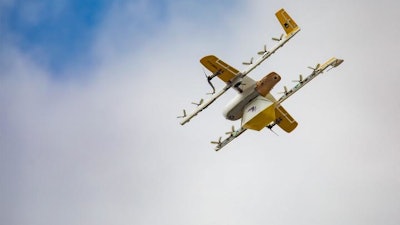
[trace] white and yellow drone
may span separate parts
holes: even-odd
[[[212,55],[203,57],[200,61],[212,74],[207,76],[207,80],[213,90],[211,98],[205,101],[203,99],[197,104],[197,108],[192,113],[188,114],[183,109],[183,115],[177,118],[182,118],[181,125],[185,124],[214,102],[218,98],[231,88],[235,89],[239,93],[226,106],[223,114],[226,119],[233,121],[241,119],[241,127],[237,130],[232,126],[232,131],[225,133],[229,135],[226,139],[222,140],[222,136],[218,141],[212,141],[211,143],[216,144],[216,150],[219,150],[248,129],[259,131],[266,127],[270,129],[277,125],[285,131],[289,133],[295,129],[298,124],[292,117],[283,107],[281,103],[317,76],[327,70],[339,66],[343,61],[342,59],[332,58],[322,64],[317,64],[316,68],[312,68],[312,73],[304,79],[301,75],[296,86],[289,90],[285,87],[283,96],[277,99],[272,96],[270,90],[282,79],[277,73],[271,72],[260,80],[256,81],[249,77],[247,75],[281,47],[301,30],[296,23],[287,13],[283,8],[276,13],[277,18],[285,31],[286,35],[281,35],[280,38],[273,38],[277,43],[273,48],[269,50],[264,45],[264,49],[258,53],[260,56],[257,60],[243,63],[249,67],[241,72]],[[216,92],[211,80],[216,77],[217,77],[227,84],[222,90]]]

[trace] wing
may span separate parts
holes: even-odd
[[[275,14],[281,25],[285,31],[287,35],[288,36],[298,31],[299,29],[298,25],[296,23],[289,15],[284,9],[281,9]]]
[[[190,114],[184,116],[182,122],[181,120],[180,124],[183,125],[188,122],[199,113],[209,106],[210,105],[217,99],[221,96],[228,90],[233,86],[231,84],[227,84],[223,89],[213,95],[212,98],[209,99],[205,101],[196,108],[197,109]]]
[[[227,83],[235,78],[235,77],[240,75],[239,71],[233,67],[229,65],[217,57],[213,55],[210,55],[203,57],[200,61],[201,64],[208,69],[211,73],[216,74],[217,74],[218,78],[219,78],[226,83]],[[242,88],[245,89],[251,87],[257,82],[253,80],[253,79],[247,76],[246,76],[242,78]],[[239,92],[242,92],[241,87],[234,86],[233,88]]]
[[[277,124],[278,126],[288,133],[292,132],[297,126],[298,124],[288,112],[280,105],[279,106],[275,108],[275,111],[276,121],[280,121]]]
[[[219,74],[217,75],[222,81],[227,82],[235,77],[239,72],[238,70],[230,66],[224,62],[213,55],[209,55],[202,58],[200,61],[201,64],[214,74]]]
[[[240,84],[247,84],[245,85],[247,88],[256,83],[252,78],[245,77],[239,71],[225,63],[223,61],[212,55],[210,55],[202,58],[200,61],[206,68],[216,75],[222,80],[226,83],[225,87],[217,93],[213,94],[211,98],[205,101],[197,107],[197,109],[190,114],[185,116],[181,122],[181,126],[188,122],[199,113],[210,105],[232,87],[236,89],[237,91],[242,92]]]

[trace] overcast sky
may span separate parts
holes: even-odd
[[[38,1],[0,0],[0,223],[9,225],[78,224],[101,225],[174,225],[311,224],[396,225],[400,223],[400,148],[398,128],[400,124],[400,101],[398,97],[398,86],[400,82],[400,51],[399,2],[394,0],[370,1],[278,1],[190,1],[183,0],[125,1],[90,1],[44,0]],[[222,116],[223,106],[236,94],[232,90],[185,126],[181,126],[176,118],[184,108],[189,112],[195,107],[189,103],[205,97],[210,90],[198,59],[211,53],[240,70],[246,68],[240,63],[251,59],[266,43],[268,48],[274,44],[270,37],[278,37],[283,31],[273,13],[284,7],[303,30],[249,76],[257,80],[273,70],[283,78],[272,92],[277,98],[284,85],[292,87],[299,74],[308,75],[311,71],[306,68],[325,61],[334,56],[345,60],[341,66],[321,75],[283,104],[300,125],[290,135],[276,127],[277,136],[267,130],[246,132],[218,153],[209,142],[223,135],[233,125]]]

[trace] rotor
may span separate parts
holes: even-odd
[[[211,141],[211,145],[212,144],[220,145],[222,143],[221,140],[222,142],[222,137],[219,137],[218,141]]]
[[[214,86],[211,81],[214,77],[219,75],[222,72],[218,71],[215,73],[211,75],[207,75],[203,67],[203,71],[205,76],[207,80],[207,81],[211,87],[212,88],[212,92],[206,94],[211,95],[215,94],[216,90]]]

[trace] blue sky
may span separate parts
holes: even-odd
[[[90,67],[96,60],[91,53],[98,29],[105,21],[113,8],[124,7],[127,3],[141,5],[146,5],[143,12],[133,12],[137,15],[130,15],[130,20],[122,18],[119,25],[125,26],[127,31],[132,35],[131,41],[140,47],[147,37],[153,37],[158,31],[163,29],[169,21],[171,2],[163,0],[141,1],[128,1],[80,0],[67,1],[61,0],[59,1],[12,1],[1,4],[1,32],[6,35],[2,36],[4,43],[11,43],[30,55],[38,63],[49,69],[53,76],[73,76],[64,73],[68,68],[76,66]],[[211,13],[225,5],[226,1],[215,2],[211,1],[194,2],[190,1],[182,3],[187,9],[180,12],[183,16],[195,18],[215,23],[214,19],[219,17]],[[230,8],[234,7],[233,2],[229,2]],[[200,8],[210,4],[210,8]]]
[[[75,0],[73,1],[14,1],[8,5],[4,4],[1,17],[2,23],[1,27],[2,33],[6,34],[3,41],[12,43],[19,47],[24,52],[31,54],[36,61],[49,69],[55,76],[59,75],[68,67],[76,66],[85,63],[90,63],[92,43],[95,37],[98,26],[103,22],[109,11],[119,1],[87,0]],[[167,21],[167,10],[166,5],[163,0],[150,1],[150,9],[153,16],[152,21],[147,21],[142,18],[145,14],[140,14],[135,17],[136,21],[124,21],[125,25],[135,29],[135,32],[150,32],[154,27]]]
[[[34,1],[0,0],[0,223],[10,225],[76,224],[99,225],[172,225],[313,224],[400,225],[400,144],[398,140],[400,123],[400,103],[397,99],[400,67],[398,38],[400,31],[387,21],[399,21],[399,2],[392,0],[373,2],[339,0],[335,1],[268,1],[262,0],[208,1],[95,1]],[[240,124],[225,120],[221,112],[236,92],[229,91],[185,126],[181,126],[176,118],[184,108],[189,112],[194,106],[190,103],[209,96],[210,87],[205,80],[199,59],[212,53],[239,70],[245,69],[242,62],[256,56],[265,43],[269,49],[274,43],[270,38],[279,36],[283,31],[273,14],[284,7],[302,29],[293,39],[249,75],[256,81],[273,70],[283,78],[271,92],[277,98],[283,86],[292,87],[299,74],[308,75],[310,71],[307,67],[322,63],[333,56],[344,59],[344,64],[316,78],[284,103],[284,107],[300,124],[290,135],[277,128],[278,137],[267,130],[246,132],[219,152],[215,152],[210,142]],[[217,88],[224,84],[214,81]]]
[[[63,2],[55,1],[31,1],[27,2],[21,1],[17,1],[3,11],[3,32],[9,32],[9,39],[15,44],[20,47],[22,51],[29,52],[38,62],[43,64],[56,73],[62,71],[67,65],[72,66],[82,60],[86,59],[95,28],[102,20],[107,9],[110,5],[110,1],[99,1],[86,0],[82,1],[67,1]]]

